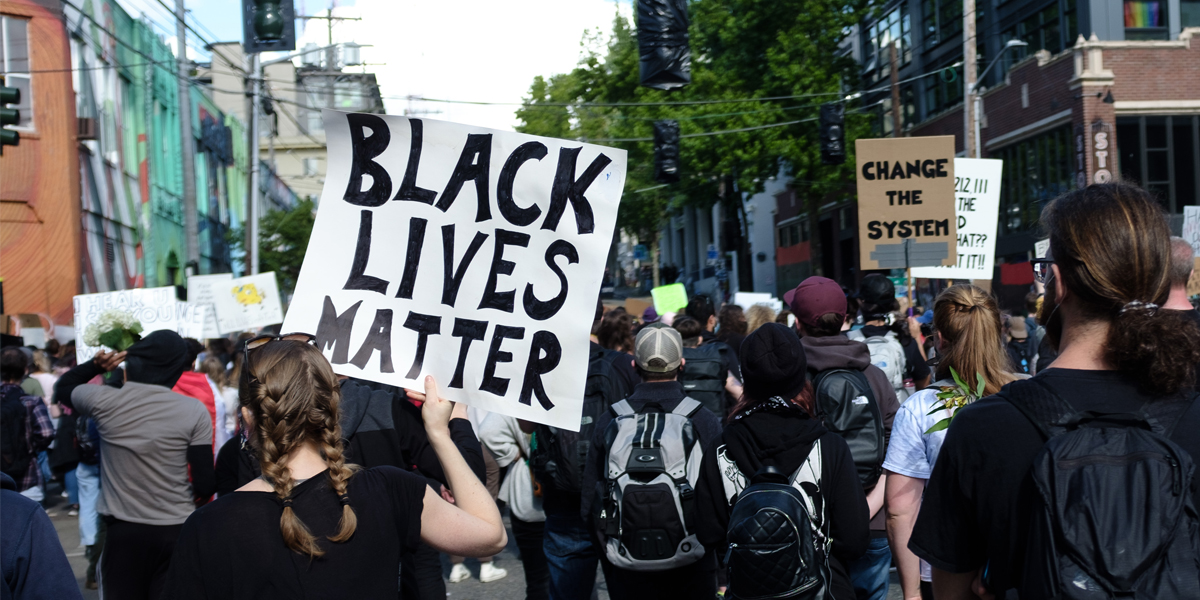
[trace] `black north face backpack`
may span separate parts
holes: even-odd
[[[818,373],[814,378],[815,402],[819,418],[827,429],[843,438],[849,446],[861,483],[868,488],[876,484],[881,476],[886,450],[882,413],[868,381],[862,371],[855,369],[831,369]]]
[[[1200,529],[1191,485],[1195,467],[1191,456],[1168,438],[1173,427],[1192,402],[1161,401],[1147,404],[1136,414],[1109,414],[1078,410],[1035,379],[1010,384],[1001,394],[1036,425],[1046,442],[1030,470],[1036,496],[1020,593],[1022,597],[1074,599],[1126,598],[1141,599],[1200,599]]]

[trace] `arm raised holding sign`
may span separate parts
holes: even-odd
[[[421,516],[421,538],[432,547],[451,554],[463,556],[491,556],[503,550],[507,542],[507,537],[500,513],[486,488],[468,465],[452,439],[448,425],[455,405],[439,396],[436,382],[432,376],[425,376],[425,394],[409,392],[411,398],[423,401],[422,414],[430,444],[434,448],[454,495],[455,504],[448,503],[431,488],[426,488]]]

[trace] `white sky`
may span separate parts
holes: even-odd
[[[404,114],[404,110],[441,110],[441,114],[425,114],[426,117],[506,130],[515,126],[514,106],[481,106],[411,101],[403,98],[412,95],[443,99],[519,103],[536,75],[547,76],[572,70],[578,61],[585,29],[607,33],[618,8],[627,18],[632,10],[629,0],[441,0],[437,2],[406,0],[340,0],[334,10],[335,16],[359,16],[363,21],[335,23],[335,42],[355,41],[372,47],[361,49],[367,70],[376,73],[389,114]],[[240,0],[187,0],[192,25],[212,41],[241,40]],[[157,24],[155,29],[174,47],[174,23],[158,0],[118,0],[132,15],[144,15]],[[298,50],[310,41],[323,46],[328,42],[324,21],[308,21],[297,45]],[[297,14],[319,14],[328,9],[329,3],[318,0],[294,0]],[[199,40],[189,39],[189,56],[206,61]],[[175,0],[163,0],[172,7]]]

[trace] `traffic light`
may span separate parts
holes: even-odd
[[[687,0],[637,0],[637,15],[640,85],[662,90],[671,90],[683,87],[691,82],[691,56],[689,44],[689,20]]]
[[[846,155],[845,151],[844,116],[844,105],[839,102],[822,104],[820,111],[819,125],[820,137],[820,147],[822,163],[826,165],[839,165],[845,162]]]
[[[20,137],[18,132],[7,127],[11,125],[17,125],[20,121],[19,109],[7,107],[11,104],[15,105],[20,103],[20,89],[6,86],[4,78],[0,75],[0,153],[2,153],[2,147],[8,145],[15,146],[19,145]]]
[[[658,120],[653,123],[654,131],[654,178],[657,182],[666,184],[679,182],[680,178],[679,151],[679,124],[677,120]]]
[[[267,51],[294,51],[296,46],[294,5],[292,0],[242,0],[243,18],[243,45],[246,53],[255,53]]]

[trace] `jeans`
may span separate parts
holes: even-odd
[[[68,503],[74,505],[79,503],[78,485],[76,473],[74,468],[63,473],[63,484],[68,496]]]
[[[544,550],[544,522],[525,522],[515,516],[510,516],[513,537],[520,552],[520,558],[525,572],[526,590],[526,600],[544,600],[548,598],[549,575],[547,561]]]
[[[85,546],[95,545],[99,523],[99,517],[97,511],[97,504],[100,493],[100,465],[90,465],[80,462],[75,471],[78,489],[79,517],[79,524],[81,543]]]
[[[889,570],[891,566],[891,551],[886,537],[872,537],[865,554],[847,565],[850,578],[857,600],[886,600],[889,581]]]
[[[590,600],[593,592],[600,550],[594,540],[591,529],[577,513],[565,512],[552,512],[547,509],[543,546],[549,572],[549,592],[551,600]]]
[[[37,458],[37,464],[41,473],[41,488],[45,493],[47,484],[52,480],[52,474],[49,465],[48,456],[48,452],[43,451],[38,453]]]

